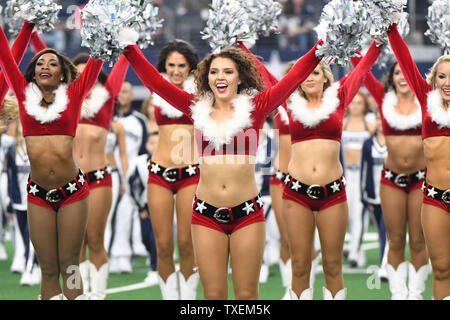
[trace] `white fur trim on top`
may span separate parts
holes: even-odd
[[[24,103],[27,113],[43,124],[49,123],[59,118],[61,113],[65,111],[69,102],[67,94],[67,84],[61,84],[54,92],[55,95],[53,103],[47,107],[42,107],[41,104],[43,97],[42,93],[38,86],[34,83],[30,83],[25,90],[25,99]]]
[[[407,115],[403,115],[394,110],[398,103],[398,98],[394,91],[390,91],[385,94],[382,106],[383,115],[386,120],[391,127],[402,131],[416,128],[421,126],[422,122],[422,117],[421,108],[419,103],[417,99],[415,99],[415,103],[417,107],[416,111],[414,113]]]
[[[108,90],[102,85],[98,83],[94,87],[88,96],[83,103],[81,111],[81,119],[90,119],[94,117],[108,100],[110,97]]]
[[[172,119],[176,119],[182,117],[183,113],[171,105],[157,94],[153,92],[152,98],[153,96],[153,105],[157,106],[161,109],[161,113],[166,116]],[[190,75],[183,83],[183,90],[189,93],[195,94],[196,89],[196,85],[194,76]],[[163,74],[162,75],[167,79],[167,75]]]
[[[288,126],[289,124],[289,118],[288,114],[284,108],[283,106],[279,106],[277,109],[278,114],[279,112],[280,118],[284,124]]]
[[[448,107],[446,111],[443,107],[443,99],[438,89],[431,91],[428,93],[427,108],[432,120],[439,125],[439,129],[446,128],[450,128],[450,107]]]
[[[306,99],[300,96],[300,95],[297,91],[291,95],[290,100],[288,107],[291,111],[294,120],[298,121],[308,128],[313,128],[320,124],[324,120],[328,119],[331,114],[334,113],[340,104],[340,101],[338,97],[338,90],[340,86],[340,82],[336,82],[328,88],[327,88],[323,94],[321,106],[318,108],[308,108]]]
[[[242,94],[240,94],[231,102],[234,108],[234,111],[231,118],[221,122],[218,122],[212,119],[210,115],[213,110],[214,97],[210,94],[209,94],[191,106],[192,114],[192,118],[194,122],[194,127],[201,131],[204,136],[216,150],[220,150],[223,145],[231,143],[234,136],[244,129],[251,127],[253,120],[251,117],[251,113],[254,109],[253,96]]]

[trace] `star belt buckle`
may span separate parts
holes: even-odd
[[[46,194],[46,201],[53,203],[54,203],[58,202],[62,200],[62,198],[61,194],[58,189],[51,189],[53,190],[49,190]]]
[[[447,189],[447,190],[443,192],[441,198],[444,203],[449,204],[450,204],[450,189]]]
[[[217,209],[216,209],[213,216],[219,223],[223,223],[223,224],[231,222],[230,209],[226,207],[222,207]]]
[[[408,186],[408,176],[405,174],[399,174],[395,177],[394,182],[398,187],[404,188]]]
[[[167,168],[163,171],[162,176],[167,182],[174,182],[176,181],[177,171],[175,168]],[[175,177],[171,177],[174,176],[175,174]]]
[[[316,200],[321,198],[323,193],[323,187],[319,185],[312,185],[308,187],[306,193],[310,198]]]

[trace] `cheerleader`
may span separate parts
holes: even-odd
[[[319,233],[324,273],[326,285],[323,289],[324,299],[345,299],[346,295],[342,272],[342,261],[343,247],[346,230],[348,210],[342,166],[339,160],[343,118],[347,107],[358,91],[366,74],[377,59],[380,49],[373,43],[364,59],[358,66],[337,83],[333,83],[333,75],[327,63],[321,62],[290,98],[290,128],[292,147],[288,173],[285,179],[286,185],[283,194],[283,213],[287,229],[292,262],[292,285],[291,298],[296,299],[312,299],[313,291],[309,284],[311,264],[311,249],[316,224]],[[315,217],[314,212],[318,212]]]
[[[2,29],[0,29],[0,65],[5,75],[8,84],[17,98],[19,105],[19,114],[30,162],[31,172],[27,186],[28,215],[30,236],[40,263],[42,276],[40,299],[63,299],[63,294],[69,299],[84,299],[82,283],[73,273],[77,275],[81,248],[87,220],[88,199],[89,191],[84,173],[76,166],[72,156],[72,145],[79,119],[82,101],[95,83],[103,62],[91,59],[82,74],[77,77],[77,70],[69,60],[54,49],[45,49],[35,55],[22,75],[8,47],[8,41]],[[63,279],[63,289],[60,283],[60,273]]]
[[[108,255],[104,245],[104,232],[112,201],[112,168],[108,166],[105,151],[106,141],[114,111],[115,101],[120,91],[128,69],[129,64],[125,57],[121,56],[113,68],[109,76],[101,70],[97,83],[85,99],[81,112],[81,116],[73,144],[74,157],[76,162],[86,174],[90,193],[88,221],[84,243],[80,259],[80,271],[84,285],[84,292],[88,293],[90,285],[91,292],[88,297],[93,300],[104,300],[106,296],[107,281],[109,272]],[[83,53],[73,58],[73,63],[81,74],[89,60],[89,55]],[[89,247],[89,261],[86,256],[86,247]]]
[[[381,176],[380,194],[381,204],[389,241],[386,269],[388,273],[391,295],[393,300],[421,299],[427,278],[429,273],[428,260],[420,216],[422,194],[420,189],[425,178],[425,161],[421,135],[422,119],[420,105],[407,83],[398,63],[394,63],[385,77],[384,85],[380,82],[370,72],[365,81],[364,85],[377,103],[388,150],[388,153]],[[411,262],[405,261],[405,249],[407,238],[408,231]],[[359,58],[352,59],[354,64],[358,63]]]
[[[315,56],[316,46],[276,85],[264,91],[263,80],[251,56],[237,48],[225,49],[216,54],[210,54],[199,64],[195,73],[197,86],[196,95],[190,94],[176,87],[162,77],[158,72],[145,58],[136,45],[129,45],[124,52],[144,84],[191,119],[196,129],[196,140],[202,168],[199,183],[193,201],[193,208],[191,221],[194,250],[206,299],[228,299],[228,260],[231,256],[233,284],[236,299],[257,299],[259,277],[265,242],[265,230],[263,204],[258,191],[255,179],[255,159],[259,131],[268,115],[284,101],[287,97],[312,70],[319,61]]]
[[[431,68],[426,80],[423,79],[415,64],[405,43],[398,31],[397,27],[394,23],[389,32],[389,41],[405,78],[420,103],[422,114],[422,134],[425,163],[427,171],[427,175],[422,187],[423,194],[423,201],[421,215],[421,219],[426,246],[431,262],[433,274],[433,289],[434,299],[450,299],[450,243],[450,158],[448,154],[450,146],[450,55],[441,56]],[[427,267],[425,263],[421,266],[417,263],[414,267],[414,277],[421,277]],[[416,288],[423,292],[425,284],[422,280]]]
[[[359,91],[348,106],[347,114],[344,120],[342,136],[342,149],[344,153],[344,157],[345,175],[347,183],[346,190],[348,196],[349,216],[349,232],[350,236],[348,254],[348,261],[351,267],[361,267],[365,265],[365,253],[361,250],[360,241],[364,233],[363,210],[360,191],[360,179],[361,173],[360,169],[361,156],[361,152],[364,141],[368,139],[374,132],[374,127],[372,123],[368,123],[365,117],[369,111],[368,97],[361,91]]]
[[[151,158],[148,175],[148,205],[155,234],[158,258],[158,274],[161,292],[164,300],[195,300],[199,278],[198,272],[195,271],[195,264],[190,223],[191,213],[190,207],[196,190],[199,178],[199,169],[194,150],[194,131],[192,120],[167,102],[155,92],[152,96],[155,117],[159,133],[159,143]],[[163,47],[158,57],[157,70],[166,77],[171,84],[190,93],[194,93],[195,87],[194,79],[192,72],[197,66],[199,60],[197,52],[191,44],[181,40],[174,40]],[[173,221],[174,207],[176,212],[177,226],[177,242],[180,264],[180,273],[176,272],[173,257],[174,246]]]

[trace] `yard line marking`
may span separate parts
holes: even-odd
[[[150,287],[156,285],[143,282],[140,283],[138,283],[130,285],[120,287],[112,288],[106,290],[106,294],[112,294],[122,292],[131,291],[145,288]]]
[[[379,248],[379,246],[378,242],[374,242],[376,243],[365,243],[361,245],[361,248],[365,251],[373,249]]]

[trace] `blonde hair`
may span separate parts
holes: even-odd
[[[326,61],[322,59],[319,64],[324,74],[324,76],[329,80],[324,84],[323,88],[323,92],[324,91],[331,86],[334,82],[334,76],[331,69],[329,65]],[[289,62],[286,67],[285,74],[287,74],[293,67],[298,60],[294,60]],[[301,87],[300,85],[297,90],[299,92],[300,96],[306,99],[306,96],[304,92]]]
[[[2,108],[2,112],[0,121],[3,125],[7,126],[11,121],[17,119],[18,117],[18,102],[16,98],[14,96],[10,95],[6,95],[3,104]]]
[[[434,88],[436,84],[436,80],[435,82],[436,77],[437,69],[440,64],[444,62],[450,62],[450,55],[444,55],[440,57],[439,57],[435,64],[431,67],[430,71],[426,76],[426,80],[430,86],[431,86]]]

